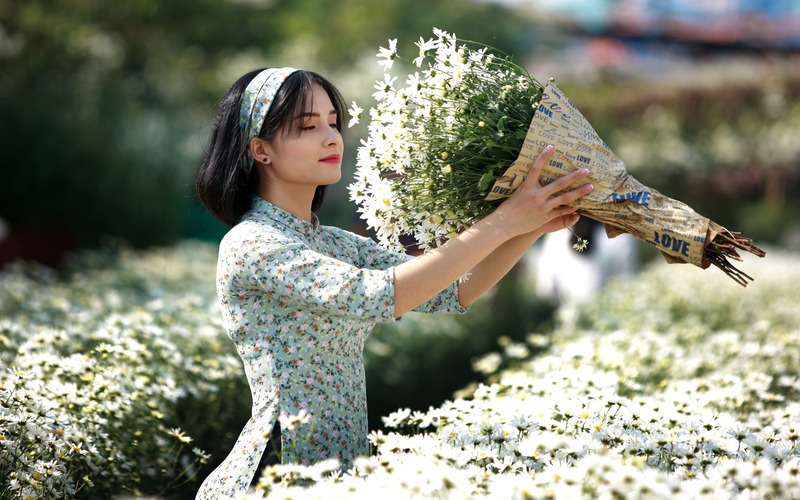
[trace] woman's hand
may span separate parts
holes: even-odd
[[[560,193],[589,174],[585,170],[571,173],[545,186],[541,186],[538,181],[542,168],[552,155],[553,147],[547,147],[535,160],[525,181],[495,211],[443,245],[394,268],[395,296],[395,317],[399,317],[435,295],[467,273],[474,273],[474,277],[459,287],[459,299],[463,305],[468,305],[492,286],[504,275],[541,233],[565,227],[577,220],[576,208],[566,206],[594,189],[590,184]]]
[[[484,220],[490,221],[508,234],[509,238],[534,231],[541,233],[550,232],[568,227],[577,222],[579,216],[573,212],[578,209],[568,205],[591,192],[594,187],[588,183],[567,191],[568,187],[587,177],[590,173],[586,169],[570,173],[544,186],[540,185],[538,180],[544,165],[548,162],[554,151],[553,146],[547,146],[536,158],[526,178],[510,197]]]

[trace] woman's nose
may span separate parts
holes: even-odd
[[[342,136],[339,130],[331,127],[330,132],[326,139],[328,145],[341,144],[343,141]]]

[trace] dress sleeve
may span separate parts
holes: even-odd
[[[415,257],[410,255],[392,251],[380,246],[370,238],[354,235],[352,236],[357,239],[360,260],[362,267],[376,269],[389,269]],[[455,282],[426,302],[423,303],[414,309],[415,312],[430,313],[454,313],[463,314],[470,308],[461,306],[458,293],[458,282]]]
[[[246,271],[266,293],[268,300],[276,301],[279,305],[294,304],[304,309],[322,314],[355,317],[380,321],[390,321],[394,319],[394,289],[393,274],[391,270],[361,268],[315,251],[303,243],[289,239],[278,238],[250,241],[245,251],[240,250],[238,260],[242,266],[247,266]]]

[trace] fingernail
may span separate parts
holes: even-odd
[[[544,152],[548,152],[548,153],[554,149],[554,146],[550,144],[544,148]]]
[[[584,175],[588,175],[589,174],[589,170],[588,169],[584,169],[580,172]]]

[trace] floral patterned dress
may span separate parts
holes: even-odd
[[[346,469],[355,457],[369,454],[364,366],[362,355],[365,340],[376,322],[394,320],[394,296],[393,267],[412,257],[381,248],[374,241],[337,228],[308,222],[256,197],[250,210],[222,240],[218,257],[217,294],[222,307],[224,324],[241,357],[252,394],[252,414],[227,458],[206,478],[197,495],[198,499],[228,498],[247,491],[276,420],[305,416],[305,424],[281,430],[281,461],[308,464],[331,458],[338,459]],[[465,312],[458,299],[456,282],[416,310],[422,312]]]

